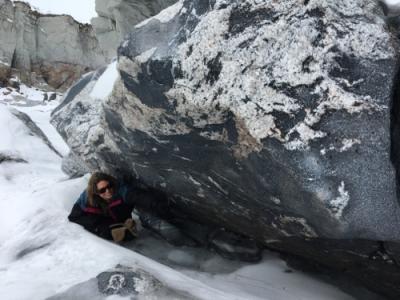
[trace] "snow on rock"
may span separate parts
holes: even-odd
[[[80,131],[83,135],[76,135],[72,146],[68,145],[73,149],[80,144],[82,140],[89,140],[92,142],[100,141],[103,137],[104,131],[97,125],[100,123],[101,117],[98,113],[107,94],[115,78],[115,63],[112,63],[107,69],[103,68],[97,71],[85,75],[82,80],[70,88],[69,93],[66,94],[60,106],[55,109],[52,113],[53,118],[59,114],[62,107],[72,105],[69,103],[72,99],[72,95],[77,95],[80,97],[81,107],[85,112],[85,116],[81,120],[80,125],[81,129]],[[107,86],[100,85],[96,85],[98,79],[106,80],[112,80],[105,85]],[[63,130],[66,132],[71,132],[76,129],[74,127],[66,126]],[[85,119],[89,117],[90,121]]]
[[[117,70],[117,61],[115,61],[108,65],[108,66],[104,72],[98,79],[91,92],[90,95],[93,99],[97,99],[104,100],[111,94],[115,82],[118,78],[119,74]]]
[[[140,23],[135,26],[135,28],[139,28],[145,25],[149,22],[156,20],[157,20],[162,23],[166,23],[170,21],[172,19],[179,13],[183,6],[183,2],[182,1],[178,1],[178,2],[161,11],[161,12],[154,16],[147,19]]]
[[[338,188],[339,196],[331,201],[330,204],[329,204],[333,214],[338,218],[342,217],[343,213],[343,211],[346,207],[347,206],[350,199],[349,193],[345,190],[345,185],[343,180]]]

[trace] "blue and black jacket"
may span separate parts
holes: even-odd
[[[117,186],[117,192],[115,192],[111,201],[103,206],[96,206],[94,207],[89,205],[88,198],[86,190],[82,192],[80,196],[74,205],[68,219],[72,222],[82,225],[87,230],[105,239],[112,239],[110,226],[117,223],[123,223],[127,218],[131,218],[131,216],[134,206],[132,201],[128,201],[128,194],[129,192],[128,187],[122,184]]]
[[[150,189],[145,189],[134,186],[128,186],[123,183],[119,183],[110,202],[101,206],[93,207],[89,205],[88,198],[86,190],[82,192],[79,198],[75,203],[69,216],[68,217],[69,221],[82,225],[87,230],[103,238],[111,240],[111,226],[118,223],[123,223],[127,218],[131,218],[133,209],[137,207],[139,211],[145,211],[150,212],[164,218],[168,218],[170,213],[168,206],[168,200],[166,196],[158,191]]]

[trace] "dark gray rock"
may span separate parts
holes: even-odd
[[[55,93],[51,93],[49,98],[49,102],[50,101],[56,100],[57,96],[57,94]]]
[[[74,88],[53,115],[53,122],[72,147],[93,169],[101,168],[116,173],[132,173],[154,186],[160,187],[181,197],[181,204],[200,218],[211,218],[210,208],[222,203],[216,222],[237,218],[239,224],[228,224],[236,231],[257,236],[262,240],[278,236],[329,237],[399,239],[400,211],[396,196],[395,169],[390,160],[390,98],[397,69],[396,44],[384,25],[372,12],[376,7],[362,2],[342,2],[352,9],[345,13],[339,4],[308,2],[307,6],[289,1],[284,4],[265,4],[258,8],[233,2],[227,5],[209,3],[185,2],[179,14],[164,23],[154,19],[136,30],[120,49],[119,67],[122,79],[115,83],[113,95],[102,103],[84,103],[85,99],[72,96]],[[366,31],[377,41],[372,48],[363,46]],[[216,22],[215,16],[227,27],[216,29],[207,24]],[[286,11],[287,7],[299,12],[287,28],[291,14]],[[95,117],[87,111],[99,109],[100,114]],[[211,49],[204,40],[216,40]],[[97,130],[96,140],[87,130]],[[83,126],[83,119],[91,125]],[[261,31],[269,33],[264,38]]]
[[[97,276],[98,284],[98,288],[101,293],[108,295],[112,295],[117,294],[122,296],[135,295],[141,293],[152,293],[161,288],[162,286],[161,282],[154,277],[148,273],[142,270],[133,270],[129,268],[116,268],[118,269],[107,272],[102,273]]]
[[[382,244],[382,249],[385,251],[380,251],[387,254],[386,260],[388,261],[392,261],[394,263],[398,265],[400,265],[400,243],[396,242],[386,242]]]
[[[348,240],[320,239],[302,240],[294,238],[290,238],[282,241],[271,242],[270,247],[274,249],[290,255],[285,257],[290,263],[297,261],[294,266],[307,271],[313,271],[317,270],[324,273],[329,273],[337,278],[341,276],[350,278],[362,284],[367,288],[384,296],[379,299],[398,299],[400,294],[400,288],[398,284],[400,277],[399,264],[393,261],[390,257],[393,253],[380,242],[369,241],[365,240]],[[325,270],[328,266],[329,271]]]
[[[90,172],[90,171],[81,159],[71,152],[67,155],[67,156],[63,157],[61,169],[65,173],[71,178],[75,178],[80,177]]]
[[[202,1],[179,1],[173,13],[161,20],[156,18],[138,27],[119,48],[119,63],[120,79],[116,81],[112,95],[101,102],[90,103],[82,96],[91,91],[89,86],[79,95],[72,97],[53,114],[53,123],[77,155],[83,159],[92,170],[99,169],[115,174],[132,174],[151,186],[174,195],[180,210],[191,215],[199,223],[223,227],[280,251],[304,257],[332,268],[352,269],[351,274],[369,287],[394,298],[400,294],[396,285],[400,271],[397,265],[370,253],[381,252],[381,241],[400,241],[400,210],[397,195],[398,146],[397,98],[392,102],[398,68],[398,42],[387,28],[382,12],[376,1],[351,0],[323,1]]]
[[[223,257],[228,259],[244,261],[251,262],[259,262],[262,258],[262,248],[257,244],[255,240],[222,229],[213,232],[209,240],[209,247],[215,251]]]
[[[5,153],[0,152],[0,164],[4,162],[12,162],[23,163],[27,163],[27,161],[13,154]]]
[[[148,229],[171,244],[175,246],[192,246],[192,247],[197,245],[196,241],[192,239],[188,236],[184,234],[181,228],[170,222],[154,214],[147,212],[139,212],[140,219],[142,226]]]

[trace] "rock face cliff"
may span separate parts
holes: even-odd
[[[92,19],[92,24],[101,47],[107,54],[109,58],[115,57],[117,47],[126,35],[133,31],[135,25],[159,12],[163,9],[175,3],[178,0],[157,0],[151,1],[129,0],[96,0],[96,12],[98,13],[98,17]]]
[[[382,19],[382,11],[375,1],[351,0],[317,0],[255,1],[193,0],[179,2],[155,17],[139,25],[119,49],[118,68],[120,76],[116,81],[111,95],[103,98],[93,97],[93,90],[102,71],[85,78],[72,89],[58,109],[53,112],[53,122],[75,153],[93,170],[99,169],[116,174],[133,174],[148,184],[175,196],[177,206],[200,223],[212,224],[253,238],[265,246],[292,254],[352,275],[371,288],[393,298],[399,297],[400,264],[400,210],[397,195],[397,98],[392,98],[397,82],[399,44]]]
[[[29,5],[23,2],[12,2],[8,0],[0,0],[0,78],[3,82],[9,77],[12,69],[16,69],[22,80],[33,83],[43,81],[57,89],[65,89],[78,79],[81,75],[89,70],[96,69],[109,61],[104,53],[100,48],[91,26],[78,23],[72,17],[65,15],[44,15],[32,10]]]

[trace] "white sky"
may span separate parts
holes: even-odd
[[[400,4],[400,0],[387,0],[383,1],[390,5],[396,4]]]
[[[23,0],[29,3],[38,10],[43,13],[64,14],[68,14],[72,16],[80,22],[85,23],[90,23],[90,18],[97,16],[97,14],[95,11],[95,0],[34,0]]]
[[[29,3],[43,13],[64,14],[68,14],[72,16],[80,22],[85,23],[90,23],[90,18],[97,16],[97,14],[95,11],[95,0],[66,0],[62,1],[58,0],[22,0]],[[400,5],[400,0],[384,0],[389,6],[396,5]]]

